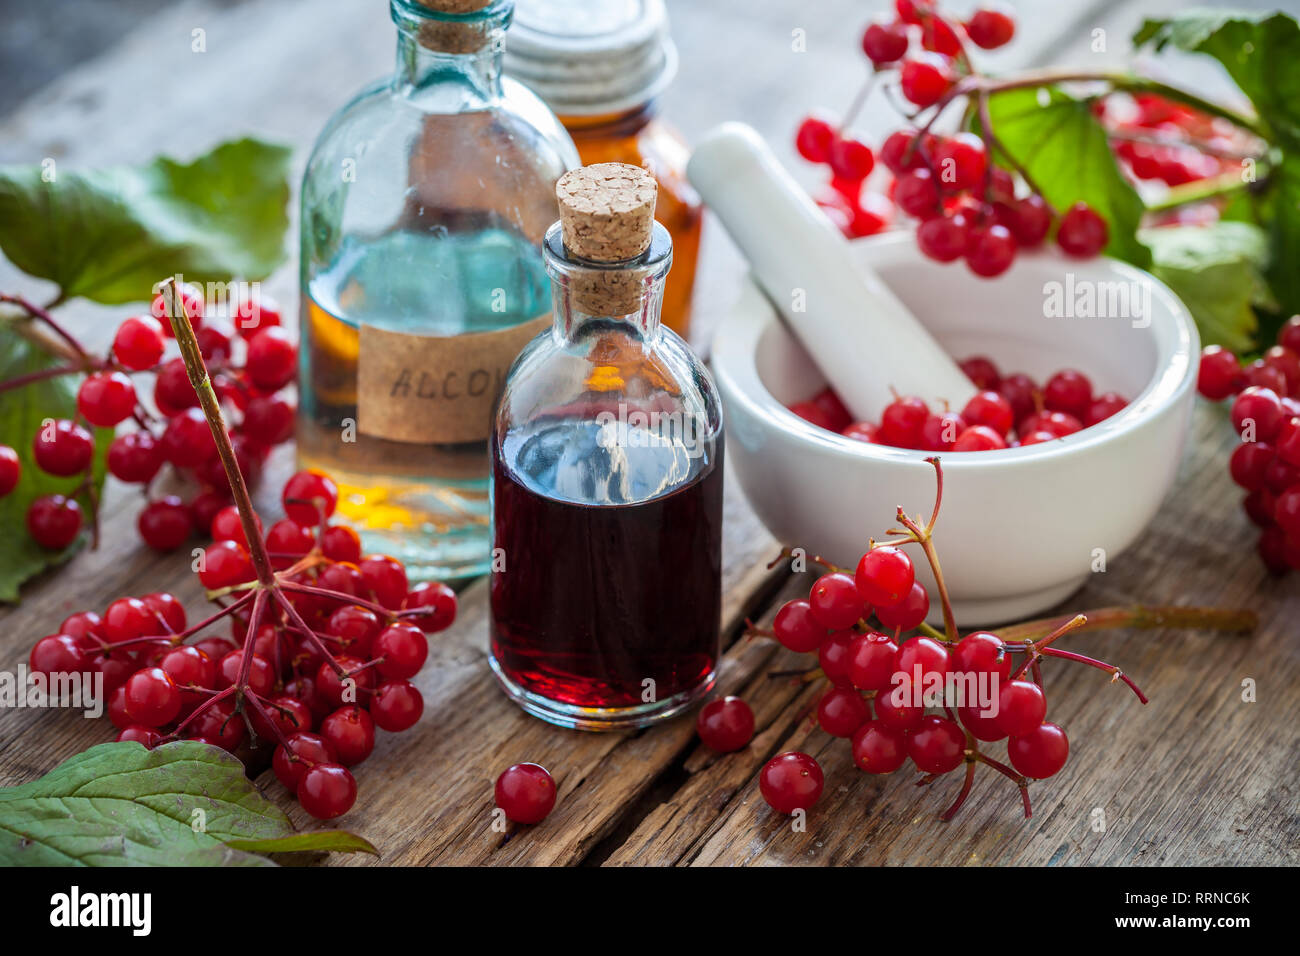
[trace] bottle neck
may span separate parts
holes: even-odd
[[[471,88],[481,99],[494,99],[501,95],[502,60],[505,34],[513,13],[513,0],[496,0],[481,10],[468,14],[443,14],[425,7],[414,0],[390,0],[391,15],[398,29],[396,76],[399,86],[420,88],[433,80],[459,82]]]
[[[548,229],[543,245],[548,272],[552,281],[554,332],[564,345],[574,344],[595,324],[624,323],[636,331],[639,338],[648,345],[658,338],[665,280],[671,264],[672,252],[671,237],[659,223],[654,224],[650,247],[637,258],[613,263],[598,263],[573,257],[563,245],[560,222]]]

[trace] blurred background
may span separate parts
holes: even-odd
[[[329,116],[364,84],[391,71],[396,37],[384,0],[0,0],[0,163],[36,163],[47,157],[73,164],[137,163],[163,152],[186,160],[225,139],[251,134],[290,145],[295,151],[295,183],[314,139]],[[795,174],[811,187],[824,173],[797,159],[791,139],[801,118],[815,108],[842,115],[869,71],[858,41],[865,22],[889,9],[888,0],[667,0],[673,35],[681,54],[678,76],[662,100],[662,115],[691,141],[727,119],[743,119],[764,134]],[[1048,64],[1096,68],[1132,60],[1130,38],[1145,16],[1165,16],[1190,5],[1172,0],[1015,0],[1017,35],[1009,46],[979,58],[989,71]],[[706,226],[700,274],[712,273],[696,287],[696,340],[708,334],[711,313],[725,307],[742,266],[724,233]],[[1170,53],[1148,58],[1143,67],[1191,82],[1209,95],[1230,98],[1235,93],[1214,62]],[[874,91],[853,129],[872,146],[902,122],[885,89]],[[293,313],[297,295],[292,259],[266,285]],[[1231,7],[1300,10],[1300,0],[1234,0]],[[944,6],[962,16],[976,8],[975,0],[953,0]],[[13,268],[0,260],[0,286],[12,287]],[[92,313],[100,307],[78,302],[74,308]]]

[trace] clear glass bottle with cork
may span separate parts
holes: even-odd
[[[664,292],[662,322],[684,338],[689,338],[691,304],[702,225],[702,203],[684,173],[690,150],[677,132],[659,116],[659,98],[675,76],[678,61],[663,0],[519,0],[509,34],[503,69],[533,89],[554,111],[573,137],[583,164],[618,162],[645,167],[656,178],[659,190],[657,217],[672,237],[674,265]]]
[[[556,186],[561,218],[547,232],[543,249],[552,284],[554,325],[530,341],[511,368],[497,411],[491,439],[494,565],[490,581],[491,667],[507,694],[530,713],[557,724],[585,729],[624,729],[656,722],[690,705],[713,685],[719,647],[723,429],[721,405],[709,372],[680,337],[659,324],[664,288],[673,254],[669,232],[654,219],[657,184],[641,167],[610,163],[567,172]]]
[[[391,554],[405,562],[414,579],[445,578],[485,572],[488,567],[488,439],[492,407],[512,359],[537,330],[550,324],[547,280],[538,243],[557,213],[554,184],[578,160],[571,139],[548,108],[526,88],[501,74],[502,43],[513,9],[512,0],[389,0],[399,36],[396,74],[365,89],[329,121],[314,148],[304,176],[301,206],[302,332],[298,445],[301,464],[326,470],[340,483],[339,514],[361,533],[366,550]]]

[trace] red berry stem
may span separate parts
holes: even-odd
[[[29,384],[71,374],[79,374],[98,367],[104,367],[91,364],[86,365],[72,365],[56,366],[38,370],[24,374],[0,383],[0,393],[23,387]]]
[[[419,608],[410,608],[403,610],[393,610],[375,602],[342,592],[285,579],[279,582],[280,589],[321,597],[329,598],[344,604],[357,605],[373,612],[385,619],[399,619],[405,617],[419,617],[428,613],[427,609]]]
[[[196,393],[212,434],[229,483],[233,500],[238,510],[250,557],[260,585],[266,589],[275,585],[275,575],[263,539],[258,529],[255,514],[245,481],[227,432],[219,401],[212,386],[196,335],[186,312],[182,296],[174,277],[169,277],[159,287],[165,304],[165,309],[185,364],[189,380]]]
[[[943,640],[955,644],[960,638],[946,585],[932,537],[933,529],[937,520],[942,500],[943,476],[939,456],[931,456],[924,459],[933,466],[936,474],[936,489],[935,504],[929,521],[924,528],[906,514],[901,506],[897,510],[896,518],[904,527],[911,540],[919,543],[929,563],[936,582],[936,588],[940,597],[944,620],[944,631]],[[873,547],[903,543],[896,540],[877,545],[873,543]]]
[[[967,760],[967,766],[963,786],[954,802],[941,816],[941,820],[945,822],[951,820],[965,802],[971,791],[976,767],[976,760],[972,757]]]
[[[1137,685],[1117,667],[1102,661],[1078,654],[1053,648],[1047,648],[1042,651],[1043,656],[1050,656],[1086,664],[1097,668],[1111,674],[1112,682],[1120,680],[1127,684],[1143,704],[1148,704],[1148,699]]]
[[[338,676],[343,677],[346,673],[317,633],[306,623],[280,589],[276,587],[273,592],[277,601],[286,615],[293,623],[298,630],[306,636],[313,645],[324,657]]]
[[[1016,784],[1021,793],[1024,810],[1024,815],[1027,820],[1032,814],[1030,799],[1028,792],[1028,779],[1004,764],[982,752],[977,750],[973,754],[975,759],[991,767],[1010,779]]]
[[[77,339],[60,324],[47,309],[36,305],[22,296],[0,293],[0,302],[13,304],[21,308],[30,318],[45,323],[71,350],[71,355],[68,355],[67,349],[62,347],[51,348],[50,350],[78,359],[88,367],[94,361]],[[49,342],[41,342],[48,347]]]
[[[1060,626],[1038,641],[1034,642],[1028,642],[1020,649],[1027,652],[1027,657],[1010,676],[1011,680],[1019,679],[1027,668],[1037,661],[1040,655],[1045,653],[1050,644],[1064,634],[1077,629],[1087,623],[1087,617],[1082,614],[1078,614]]]

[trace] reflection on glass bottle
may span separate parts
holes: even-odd
[[[544,249],[553,287],[555,324],[529,343],[510,370],[492,433],[493,546],[501,561],[490,581],[492,668],[506,692],[526,710],[553,723],[587,729],[616,729],[646,725],[680,711],[712,687],[718,653],[723,470],[721,407],[710,375],[681,338],[658,323],[673,247],[666,229],[654,221],[655,182],[643,169],[623,164],[600,164],[567,174],[558,185],[562,219],[547,231]]]
[[[522,86],[500,76],[502,39],[514,5],[506,0],[390,0],[399,33],[397,73],[368,88],[330,120],[309,159],[302,192],[302,333],[298,443],[302,465],[327,470],[341,485],[339,513],[361,532],[366,549],[403,559],[415,579],[482,573],[488,566],[487,440],[492,407],[512,358],[536,331],[550,322],[547,280],[537,243],[556,214],[554,185],[561,172],[577,163],[572,142],[546,107]]]

